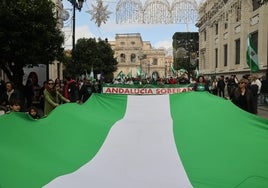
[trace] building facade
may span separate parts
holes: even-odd
[[[48,65],[48,67],[47,71],[48,71],[47,76],[50,80],[50,78],[55,80],[57,78],[63,79],[63,65],[62,63],[58,61],[54,61],[52,64]],[[55,9],[54,11],[56,19],[57,17],[58,22],[57,27],[61,29],[63,28],[63,18],[62,20],[63,12],[63,5],[62,0],[52,0],[52,1],[55,5]]]
[[[116,34],[115,41],[109,41],[110,44],[115,53],[114,56],[118,61],[117,70],[114,74],[115,78],[121,70],[125,75],[131,74],[133,78],[136,77],[139,70],[140,70],[150,78],[153,72],[157,72],[160,77],[164,77],[168,72],[170,68],[172,61],[172,57],[166,57],[165,49],[156,49],[152,48],[150,41],[143,41],[141,35],[138,33],[128,33],[126,34]]]
[[[199,29],[199,71],[205,75],[228,75],[235,74],[240,76],[251,73],[250,69],[246,62],[247,36],[251,35],[254,45],[256,46],[259,60],[259,67],[260,69],[256,74],[260,76],[266,74],[267,70],[268,54],[268,5],[259,6],[258,0],[221,0],[217,1],[213,0],[206,0],[199,8],[199,19],[196,25]]]

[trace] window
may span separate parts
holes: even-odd
[[[122,41],[121,43],[120,41],[120,45],[125,45],[125,42]]]
[[[136,55],[135,54],[131,54],[131,55],[130,59],[133,64],[136,60]]]
[[[227,29],[228,29],[228,22],[225,22],[224,24],[224,28]]]
[[[228,19],[229,14],[227,12],[225,16],[227,17],[225,17],[224,28],[227,29],[228,29],[228,21],[229,17]]]
[[[241,19],[241,7],[236,7],[236,20],[238,23]]]
[[[135,41],[132,41],[131,44],[134,45],[135,45]]]
[[[235,63],[236,65],[240,64],[240,39],[236,39],[238,40],[235,40]]]
[[[215,51],[215,68],[219,67],[218,66],[218,48],[216,48]]]
[[[252,0],[253,11],[257,10],[260,6],[259,1],[260,0]]]
[[[218,35],[218,23],[216,23],[215,26],[215,34]]]
[[[153,62],[152,63],[153,65],[157,65],[158,63],[158,59],[157,58],[153,58]]]
[[[204,31],[204,41],[206,41],[206,36],[207,38],[206,34],[207,35],[206,31]]]
[[[123,54],[120,54],[120,62],[125,62],[125,54],[121,53]]]
[[[226,43],[224,46],[224,66],[227,66],[228,52],[228,47]]]
[[[251,33],[251,38],[254,46],[256,50],[256,53],[258,53],[258,32],[253,32],[255,33]]]

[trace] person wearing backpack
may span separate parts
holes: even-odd
[[[248,87],[248,81],[246,78],[242,78],[239,82],[238,87],[234,89],[231,93],[229,97],[232,102],[233,103],[237,106],[245,111],[246,111],[250,113],[254,113],[253,104],[253,96],[251,91]]]

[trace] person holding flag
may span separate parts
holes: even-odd
[[[204,76],[203,75],[199,75],[197,79],[197,82],[195,83],[193,87],[193,91],[209,91],[209,88]]]

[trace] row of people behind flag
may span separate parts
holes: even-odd
[[[11,110],[15,111],[13,105],[21,104],[21,107],[19,111],[26,111],[30,112],[31,108],[35,106],[42,110],[42,114],[47,115],[57,106],[63,103],[72,102],[84,103],[90,96],[94,92],[101,93],[102,88],[100,82],[93,82],[97,84],[91,84],[89,79],[86,78],[82,81],[78,80],[78,81],[67,77],[64,82],[58,79],[45,81],[42,88],[38,84],[38,78],[36,74],[32,74],[30,73],[25,86],[25,89],[22,95],[19,91],[15,90],[14,83],[8,82],[0,84],[0,104],[7,112]],[[181,76],[179,77],[172,77],[164,79],[162,78],[157,78],[156,84],[179,84],[200,83],[200,79],[203,79],[204,89],[214,94],[223,97],[230,97],[233,90],[239,86],[239,81],[234,74],[230,78],[221,76],[220,78],[206,79],[201,75],[197,80],[193,79],[188,80],[186,73]],[[261,81],[254,76],[252,77],[246,77],[249,81],[253,95],[258,97],[261,93],[261,103],[267,103],[268,91],[267,87],[268,83],[264,75],[261,79]],[[125,85],[129,82],[133,84],[152,84],[151,80],[155,80],[149,78],[140,80],[139,78],[130,78],[126,80]],[[194,84],[193,90],[200,90],[200,86],[196,89]],[[256,97],[254,101],[254,106],[257,106]],[[255,107],[253,113],[257,113],[256,109]],[[254,90],[254,85],[257,85]],[[225,91],[227,87],[227,92]]]
[[[37,75],[33,75],[33,79],[29,77],[23,89],[24,90],[18,90],[16,86],[12,82],[8,81],[8,82],[1,81],[0,86],[0,109],[2,113],[8,113],[11,111],[15,111],[30,112],[36,106],[40,115],[48,115],[54,108],[63,103],[70,102],[83,103],[90,97],[92,93],[97,92],[101,93],[101,86],[99,82],[95,80],[93,85],[86,77],[83,81],[79,80],[78,81],[67,77],[64,82],[58,78],[54,80],[50,79],[48,81],[44,81],[42,87],[39,86],[38,83]]]
[[[239,81],[235,75],[232,75],[231,78],[228,77],[224,79],[222,75],[218,80],[214,78],[211,83],[206,81],[205,77],[201,75],[198,78],[197,82],[194,84],[193,89],[195,91],[208,91],[214,94],[214,95],[218,95],[227,99],[229,99],[236,105],[242,109],[251,113],[256,114],[258,113],[258,104],[260,100],[261,105],[268,105],[268,81],[265,75],[259,78],[255,75],[244,75]],[[227,95],[224,93],[227,88]]]

